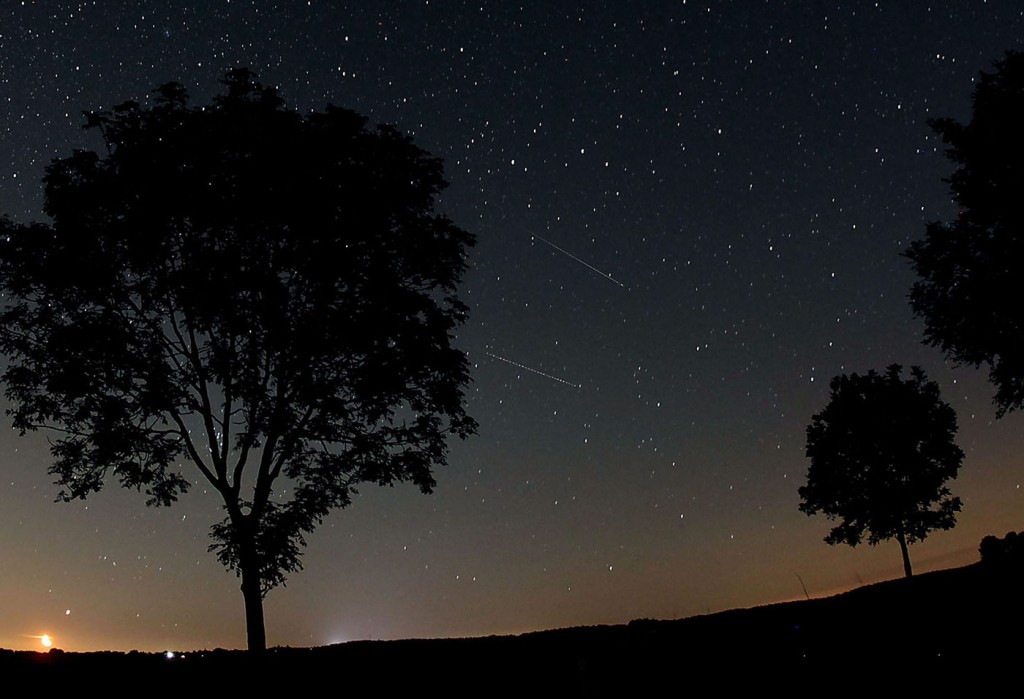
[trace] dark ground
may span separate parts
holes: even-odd
[[[871,585],[829,598],[786,603],[671,621],[637,620],[626,625],[570,628],[511,636],[438,640],[360,641],[312,649],[276,648],[255,659],[240,651],[198,651],[170,660],[160,654],[0,651],[0,676],[23,687],[54,690],[68,685],[161,694],[179,689],[274,692],[279,688],[330,696],[406,696],[436,689],[444,696],[707,696],[709,689],[776,688],[791,696],[858,695],[870,690],[902,688],[960,693],[956,688],[980,690],[991,681],[993,691],[1019,696],[1024,668],[1021,635],[1024,610],[1020,594],[1024,568],[1019,563],[984,563]]]

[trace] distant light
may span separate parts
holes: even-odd
[[[52,648],[53,642],[49,635],[45,634],[40,637],[41,645],[46,648]]]
[[[174,659],[175,657],[175,653],[171,651],[166,651],[165,656],[168,660]]]

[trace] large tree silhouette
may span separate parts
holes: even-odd
[[[1024,304],[1020,304],[1020,281],[1024,271],[1024,136],[1024,54],[1012,52],[995,64],[995,73],[981,73],[973,97],[973,119],[965,126],[949,118],[929,122],[949,146],[946,155],[958,168],[947,181],[960,211],[956,219],[948,223],[936,222],[928,224],[925,239],[912,243],[906,253],[920,277],[911,290],[910,300],[915,313],[925,320],[925,341],[941,348],[952,360],[975,366],[988,363],[990,379],[997,389],[995,399],[999,416],[1024,405]]]
[[[0,281],[6,304],[0,323],[0,347],[11,360],[3,376],[14,422],[19,430],[52,430],[52,469],[64,500],[87,497],[110,478],[147,493],[150,505],[169,505],[199,477],[209,482],[222,499],[227,516],[212,527],[212,551],[241,577],[249,649],[265,649],[262,597],[299,566],[304,538],[332,509],[347,506],[361,481],[386,485],[407,480],[430,493],[433,466],[446,463],[448,435],[469,436],[477,427],[462,405],[469,364],[451,340],[467,309],[455,295],[473,237],[433,211],[435,197],[445,185],[441,164],[391,127],[366,128],[363,116],[334,107],[306,116],[285,108],[276,93],[242,69],[227,73],[224,92],[208,107],[192,108],[180,84],[161,86],[149,109],[131,101],[88,116],[86,126],[101,133],[107,152],[78,151],[46,169],[46,209],[53,225],[1,223]]]
[[[814,416],[807,430],[806,454],[811,460],[806,485],[800,488],[800,510],[811,516],[821,511],[829,520],[840,520],[824,540],[831,545],[845,543],[855,547],[866,537],[871,546],[894,537],[900,544],[906,577],[913,575],[907,545],[924,539],[930,531],[949,529],[955,525],[955,513],[961,509],[961,499],[952,496],[945,482],[956,477],[964,456],[955,442],[957,427],[955,411],[941,400],[937,384],[928,380],[920,367],[913,367],[909,379],[901,378],[901,366],[891,365],[883,375],[876,372],[837,376],[830,382],[831,398],[825,409]]]

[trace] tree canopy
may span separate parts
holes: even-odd
[[[912,287],[910,299],[914,312],[925,320],[925,342],[941,348],[952,360],[975,366],[988,364],[990,380],[996,387],[995,401],[999,415],[1024,406],[1024,306],[1020,302],[1020,279],[1024,271],[1024,206],[1020,198],[1024,188],[1024,53],[1009,52],[992,73],[982,72],[974,92],[972,119],[966,126],[952,119],[939,119],[929,122],[949,147],[945,155],[958,166],[948,181],[953,198],[961,210],[953,221],[928,223],[925,239],[913,242],[906,253],[920,278]]]
[[[903,379],[900,365],[891,365],[883,375],[876,372],[837,376],[830,382],[830,401],[823,411],[814,415],[807,429],[806,456],[812,460],[807,474],[807,484],[799,489],[801,511],[811,515],[821,512],[830,520],[840,521],[825,538],[826,543],[857,545],[866,537],[871,546],[894,537],[900,543],[906,576],[912,575],[907,545],[925,539],[930,531],[950,529],[955,525],[955,513],[961,510],[961,499],[952,496],[946,482],[957,477],[964,455],[955,442],[957,427],[955,411],[940,398],[938,385],[928,380],[920,367],[912,367],[909,378]]]
[[[474,237],[434,210],[436,196],[445,186],[442,164],[392,127],[367,128],[364,116],[334,106],[304,116],[285,107],[274,89],[262,86],[248,70],[235,69],[223,79],[225,91],[206,107],[190,107],[185,89],[174,82],[158,88],[148,108],[132,101],[87,116],[86,127],[101,133],[107,152],[79,151],[47,167],[44,206],[53,224],[18,225],[0,218],[0,283],[6,302],[0,322],[0,349],[11,359],[3,377],[15,427],[23,432],[45,427],[53,433],[51,470],[64,500],[87,497],[111,478],[146,493],[150,505],[168,505],[200,478],[209,482],[222,499],[227,516],[212,527],[212,551],[241,577],[250,649],[265,647],[262,597],[300,566],[304,538],[332,509],[347,506],[359,483],[411,482],[427,493],[435,484],[431,468],[446,463],[449,435],[465,438],[477,428],[463,407],[469,364],[452,339],[467,310],[456,294]]]

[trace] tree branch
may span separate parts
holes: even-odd
[[[218,477],[226,484],[227,474],[226,463],[220,459],[220,450],[214,422],[212,403],[209,393],[205,367],[203,366],[194,329],[191,323],[187,325],[189,341],[190,354],[196,373],[200,390],[201,407],[200,412],[206,432],[208,445]]]
[[[179,427],[179,433],[184,441],[190,458],[194,461],[201,472],[214,487],[223,494],[227,488],[225,483],[217,478],[209,468],[198,452],[181,417],[176,411],[172,411],[171,416],[173,420]]]

